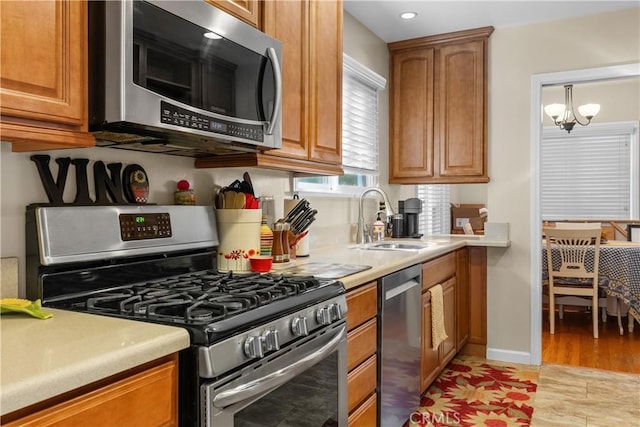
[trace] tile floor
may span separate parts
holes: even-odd
[[[640,427],[640,375],[611,372],[602,370],[547,364],[543,364],[540,369],[531,427],[538,427],[610,427],[615,426]]]

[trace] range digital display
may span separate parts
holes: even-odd
[[[169,213],[151,213],[149,214],[120,214],[119,218],[121,238],[124,241],[140,240],[162,238],[168,238],[172,236],[170,217]]]

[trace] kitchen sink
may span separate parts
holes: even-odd
[[[425,243],[416,243],[394,242],[377,242],[375,243],[370,243],[350,246],[351,249],[368,250],[375,250],[398,251],[417,251],[433,246],[433,244]]]

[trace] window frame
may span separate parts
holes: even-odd
[[[343,169],[345,174],[341,176],[292,177],[292,188],[295,193],[303,194],[335,196],[351,196],[358,195],[366,188],[378,185],[379,169],[379,93],[386,88],[386,79],[347,55],[343,53],[343,78],[351,78],[359,82],[362,86],[366,86],[374,92],[367,95],[375,95],[374,111],[375,118],[369,116],[370,121],[375,123],[375,128],[369,136],[375,137],[369,149],[375,154],[373,162],[368,162],[373,169],[362,169],[346,164],[344,158],[345,148],[349,143],[345,136],[346,129],[345,122],[345,115],[355,116],[354,111],[349,109],[349,105],[345,105],[344,84],[342,97],[343,107],[342,143],[343,151]],[[362,185],[346,185],[342,183],[352,175],[356,175],[356,181],[362,181]]]

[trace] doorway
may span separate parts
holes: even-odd
[[[542,132],[543,117],[542,106],[542,87],[560,85],[567,82],[575,83],[600,81],[621,78],[640,76],[640,63],[624,65],[551,73],[533,75],[531,81],[531,153],[531,205],[533,209],[531,217],[530,232],[532,241],[531,250],[531,293],[530,297],[531,305],[531,364],[541,365],[542,361],[542,286],[541,275],[542,261],[541,256],[542,250],[541,241],[542,237],[541,228],[542,221],[540,197],[540,144]]]

